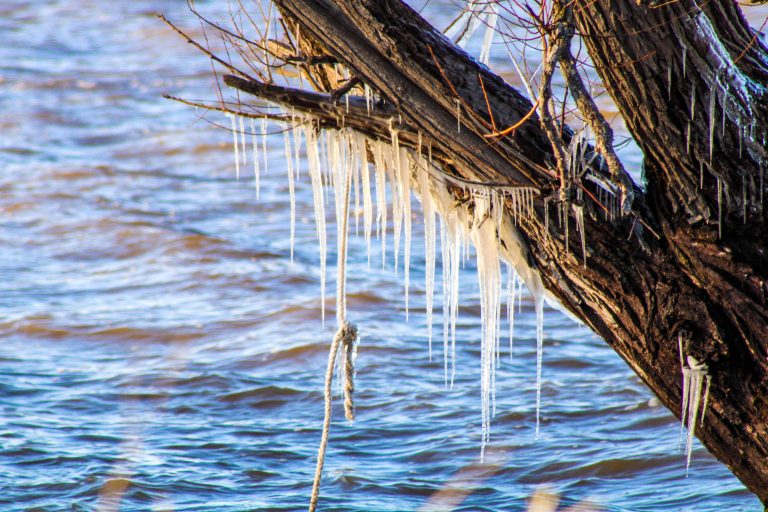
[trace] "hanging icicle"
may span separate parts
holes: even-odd
[[[321,310],[322,319],[324,324],[325,316],[325,298],[327,242],[323,186],[320,155],[320,146],[319,135],[312,123],[308,123],[304,129],[304,135],[306,146],[309,171],[313,194],[313,200],[316,230],[318,236],[320,255]]]
[[[286,158],[286,163],[288,178],[290,209],[290,259],[293,263],[294,251],[295,229],[296,200],[295,197],[295,191],[294,174],[290,130],[286,130],[283,132],[284,136],[284,146]]]
[[[258,147],[255,130],[255,123],[252,117],[250,120],[250,127],[252,148],[253,154],[254,176],[256,192],[256,199],[259,200],[260,190],[260,172],[258,154],[257,147]]]
[[[473,191],[474,219],[470,232],[470,238],[474,244],[477,255],[478,278],[480,287],[482,327],[481,332],[481,400],[482,422],[481,457],[490,438],[490,421],[493,404],[491,400],[492,384],[495,377],[496,361],[497,322],[501,284],[499,245],[497,234],[497,223],[493,221],[492,200],[489,191]]]
[[[266,174],[268,170],[268,165],[267,140],[267,120],[262,117],[260,125],[260,130],[262,146],[263,166],[264,174]]]
[[[433,305],[433,301],[435,282],[436,238],[435,210],[430,189],[428,169],[428,162],[420,150],[417,156],[416,174],[418,178],[418,190],[421,201],[424,220],[425,258],[425,281],[426,319],[428,335],[429,357],[432,361]],[[418,138],[418,148],[422,148],[422,135],[419,131]]]
[[[236,119],[234,114],[226,113],[225,116],[230,118],[231,124],[231,129],[233,137],[234,156],[236,167],[236,179],[239,179],[240,169],[239,142],[238,140]]]
[[[702,425],[706,413],[711,379],[707,372],[707,366],[689,355],[684,362],[681,358],[681,367],[683,375],[683,389],[681,419],[681,427],[687,427],[687,437],[685,450],[686,456],[686,477],[688,477],[694,437],[700,405],[703,400],[703,406],[700,420]]]
[[[244,125],[244,120],[243,116],[238,116],[240,137],[241,148],[242,164],[245,166],[247,163],[247,154],[246,137]]]

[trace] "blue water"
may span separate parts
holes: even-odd
[[[223,116],[200,120],[194,109],[160,98],[164,92],[195,99],[216,98],[208,61],[153,17],[161,11],[199,37],[200,29],[181,1],[3,1],[0,5],[0,393],[0,511],[189,511],[304,510],[308,502],[322,417],[322,379],[334,326],[320,322],[319,266],[307,173],[297,187],[297,238],[294,262],[289,261],[287,188],[281,134],[270,141],[270,168],[257,203],[251,179],[235,180],[230,134],[211,123],[227,123]],[[497,408],[486,465],[480,467],[479,298],[473,265],[468,264],[461,277],[463,307],[459,321],[458,367],[454,389],[445,389],[440,349],[429,362],[424,314],[422,239],[415,221],[410,322],[404,321],[403,280],[374,256],[369,270],[362,239],[353,239],[350,251],[349,316],[362,330],[356,385],[357,421],[350,425],[336,407],[321,496],[323,511],[415,511],[457,487],[467,490],[457,511],[521,511],[536,487],[546,483],[568,505],[587,498],[610,511],[677,510],[759,510],[759,502],[696,442],[688,478],[676,421],[600,339],[553,310],[546,311],[542,435],[535,441],[535,327],[531,301],[526,298],[516,320],[514,361],[504,360],[498,374]],[[226,19],[227,1],[200,2],[210,16]],[[449,16],[434,4],[426,14],[442,20]]]

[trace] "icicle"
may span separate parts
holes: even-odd
[[[690,151],[691,131],[691,121],[687,122],[686,135],[686,153],[690,155]]]
[[[722,180],[718,175],[717,180],[717,192],[718,214],[718,238],[722,240]]]
[[[361,211],[360,206],[360,196],[361,198],[360,188],[362,159],[360,157],[359,143],[360,138],[354,134],[348,136],[350,148],[348,156],[352,182],[351,188],[354,199],[355,236],[359,236],[359,219]]]
[[[394,262],[395,274],[397,277],[401,231],[402,233],[404,203],[403,199],[402,182],[400,178],[401,172],[401,162],[399,156],[399,138],[398,131],[392,127],[392,120],[390,120],[390,126],[391,146],[388,153],[389,159],[394,164],[388,167],[388,172],[390,183],[393,211],[394,233]]]
[[[386,181],[386,165],[383,156],[383,144],[380,140],[374,144],[374,158],[376,177],[377,207],[377,231],[381,241],[381,254],[382,268],[384,268],[386,263],[386,243],[387,221]]]
[[[425,265],[425,274],[426,316],[430,362],[432,359],[433,307],[434,284],[435,278],[436,238],[435,208],[431,195],[427,167],[427,162],[420,150],[419,152],[416,171],[419,185],[419,193],[421,200],[424,219]],[[422,148],[422,135],[419,131],[418,138],[418,148]]]
[[[449,272],[450,264],[450,258],[448,241],[449,237],[447,231],[446,223],[444,218],[440,215],[440,232],[441,254],[442,286],[442,305],[443,327],[443,355],[444,377],[444,384],[447,389],[448,385],[448,367],[450,311],[450,304],[449,300],[450,294],[450,276]]]
[[[711,378],[707,373],[707,366],[691,356],[683,357],[682,335],[679,335],[678,340],[679,355],[683,377],[683,387],[681,409],[681,440],[683,426],[687,427],[686,451],[686,478],[688,475],[692,451],[693,440],[698,416],[699,406],[702,401],[702,387],[705,387],[700,425],[702,425],[707,409]]]
[[[405,291],[405,317],[407,323],[409,316],[409,288],[411,244],[411,214],[410,181],[410,169],[407,152],[402,149],[399,152],[400,167],[401,197],[403,204],[404,238],[404,259],[403,263],[404,269]]]
[[[367,140],[362,135],[358,134],[358,155],[362,177],[363,207],[363,219],[364,237],[367,249],[368,265],[370,268],[371,256],[371,239],[373,219],[373,211],[371,191],[370,173],[368,157]]]
[[[683,79],[687,78],[686,77],[687,57],[687,47],[683,46],[682,51],[683,72]]]
[[[294,250],[295,228],[295,215],[296,209],[294,176],[292,152],[290,137],[290,131],[286,129],[283,133],[284,135],[284,146],[286,157],[286,163],[288,176],[288,180],[290,204],[290,259],[293,263]]]
[[[689,371],[685,363],[685,358],[683,354],[683,343],[682,334],[678,334],[678,344],[680,365],[683,378],[682,387],[681,416],[680,432],[678,444],[680,447],[682,444],[683,432],[685,424],[685,420],[687,412],[689,387],[690,378]]]
[[[586,270],[587,266],[586,260],[587,258],[585,238],[584,211],[583,206],[573,205],[575,215],[577,224],[577,229],[579,230],[581,241],[581,246],[583,258],[583,265]]]
[[[231,128],[233,136],[233,140],[234,156],[236,167],[236,179],[239,179],[240,167],[239,144],[237,132],[237,128],[235,116],[230,113],[226,113],[225,115],[230,118],[231,124]]]
[[[325,315],[325,299],[326,265],[327,244],[325,216],[323,184],[322,179],[319,150],[320,144],[317,133],[312,125],[305,128],[305,137],[309,170],[313,194],[313,199],[316,228],[319,242],[320,256],[321,306],[321,315],[324,323]]]
[[[268,164],[267,141],[267,123],[266,118],[262,118],[261,121],[260,130],[262,146],[262,153],[264,161],[263,169],[265,175],[268,171]]]
[[[369,85],[364,83],[365,101],[366,99],[367,114],[370,115],[371,113],[371,89]]]
[[[715,123],[716,93],[714,90],[710,91],[709,114],[709,152],[710,166],[712,165],[713,159],[714,139]]]
[[[242,157],[242,164],[245,165],[247,164],[247,157],[246,140],[244,124],[244,119],[242,116],[238,116],[239,126],[241,138],[240,142],[241,142],[242,149],[241,153]]]
[[[253,118],[250,118],[250,124],[251,138],[253,154],[254,175],[256,192],[256,199],[259,200],[260,190],[260,175],[259,162],[257,148],[258,147],[255,130],[255,126]]]
[[[301,158],[300,159],[301,138],[301,131],[294,128],[298,126],[295,120],[295,116],[293,116],[293,120],[292,124],[293,128],[294,148],[294,161],[295,179],[300,180]]]
[[[496,405],[492,402],[492,388],[495,372],[495,362],[499,304],[501,280],[499,248],[497,236],[497,225],[492,219],[492,201],[487,191],[479,192],[473,191],[475,211],[470,236],[476,250],[481,302],[482,331],[481,352],[481,390],[482,430],[481,455],[490,437],[490,421],[492,408]]]
[[[441,183],[434,183],[433,200],[436,210],[440,213],[441,225],[441,238],[443,267],[443,307],[444,341],[446,381],[452,389],[455,376],[456,366],[456,330],[459,302],[459,283],[460,265],[463,251],[462,228],[467,225],[466,208],[457,208],[454,197],[445,185]],[[450,381],[447,376],[448,358],[451,363]],[[450,347],[450,357],[447,355]]]

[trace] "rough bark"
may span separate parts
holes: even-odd
[[[536,115],[502,141],[488,142],[490,108],[497,127],[513,125],[532,109],[528,99],[454,46],[410,8],[396,0],[274,0],[282,12],[308,36],[388,100],[369,117],[358,107],[350,118],[365,133],[383,136],[386,116],[397,114],[401,130],[426,133],[446,172],[487,183],[534,186],[541,192],[536,201],[537,218],[524,219],[519,225],[547,289],[571,311],[604,338],[673,413],[679,417],[682,392],[677,336],[686,331],[685,352],[708,365],[712,381],[708,411],[696,434],[705,446],[768,505],[768,283],[768,225],[764,206],[765,135],[768,130],[768,52],[759,44],[750,44],[753,35],[734,2],[647,2],[631,0],[589,0],[574,3],[575,23],[604,82],[643,153],[647,190],[635,189],[634,215],[609,218],[596,201],[593,183],[579,184],[587,199],[584,204],[565,205],[567,216],[584,207],[586,228],[587,264],[583,265],[580,241],[566,235],[561,224],[542,220],[559,188],[552,149]],[[257,85],[228,78],[228,84],[261,96]],[[710,99],[714,93],[716,128],[710,136]],[[462,131],[456,131],[456,99],[462,111]],[[317,113],[332,111],[330,99]],[[707,26],[717,38],[704,37]],[[743,126],[753,127],[745,136]]]

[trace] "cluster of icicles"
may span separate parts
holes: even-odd
[[[534,297],[537,327],[536,410],[536,437],[539,433],[541,394],[544,290],[538,273],[528,264],[527,249],[515,226],[522,216],[533,216],[534,189],[523,187],[490,188],[466,183],[441,174],[432,162],[430,146],[423,144],[419,134],[418,150],[401,147],[398,130],[391,128],[389,140],[372,140],[353,130],[318,130],[313,118],[289,114],[291,129],[283,131],[291,208],[290,235],[292,256],[295,224],[295,181],[299,178],[300,148],[304,145],[309,176],[313,192],[314,216],[319,243],[321,308],[325,320],[327,240],[326,208],[330,191],[337,221],[346,210],[354,212],[357,229],[362,228],[370,265],[375,235],[379,240],[382,265],[387,261],[387,235],[390,222],[393,228],[392,257],[396,273],[402,268],[404,280],[406,320],[409,304],[412,217],[411,200],[412,192],[421,202],[424,221],[426,318],[431,359],[433,312],[438,247],[442,258],[443,360],[446,386],[452,386],[455,373],[456,326],[459,309],[459,271],[469,254],[470,242],[475,248],[481,301],[482,333],[481,349],[482,451],[490,437],[490,420],[495,412],[495,371],[501,361],[502,305],[505,296],[509,328],[510,358],[512,349],[515,304],[519,302],[523,283]],[[237,173],[248,161],[244,118],[230,114]],[[266,169],[266,123],[261,121],[260,144],[251,119],[252,159],[257,188],[260,172]],[[337,247],[346,250],[348,233],[341,228],[343,222],[337,222]],[[341,292],[337,296],[337,315],[346,309],[346,298]],[[345,275],[339,272],[336,290],[344,290]],[[502,279],[502,259],[507,263],[507,279]],[[260,163],[258,152],[259,145],[264,158]],[[451,190],[460,191],[460,201]],[[338,252],[339,261],[346,256]],[[346,197],[343,190],[352,190]]]

